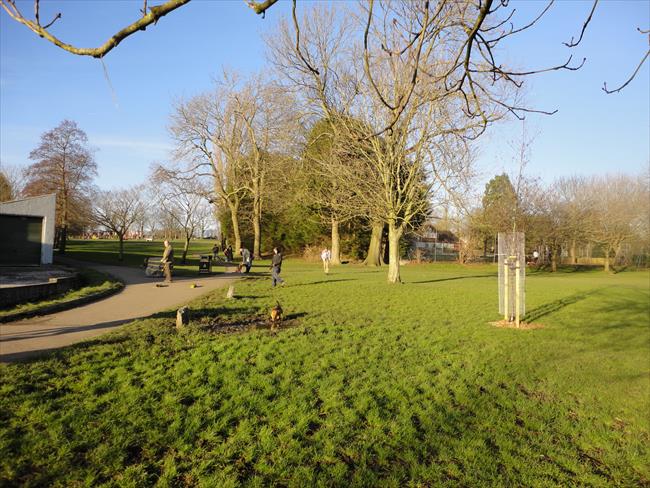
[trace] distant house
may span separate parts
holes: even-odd
[[[18,266],[51,264],[53,260],[53,253],[55,228],[56,194],[51,194],[0,203],[0,266]]]
[[[411,253],[413,257],[419,260],[452,260],[457,258],[459,247],[459,239],[452,231],[439,229],[432,223],[425,223],[416,234],[411,243]]]

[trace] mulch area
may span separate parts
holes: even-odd
[[[248,331],[252,330],[271,329],[271,323],[270,319],[258,315],[249,317],[239,318],[209,317],[204,317],[195,322],[193,321],[201,330],[218,334],[227,334]],[[278,324],[277,329],[281,329],[296,325],[296,321],[292,319],[285,319]]]
[[[502,321],[490,322],[490,325],[501,328],[506,328],[524,330],[537,329],[544,328],[543,324],[535,323],[531,323],[520,321],[519,327],[517,327],[514,321],[510,321],[500,320]]]

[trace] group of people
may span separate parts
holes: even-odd
[[[273,247],[273,255],[270,266],[272,281],[272,285],[274,288],[277,284],[284,285],[285,281],[280,276],[283,259],[283,257],[278,247]],[[173,263],[173,248],[168,240],[164,240],[165,249],[161,261],[163,268],[166,283],[172,282],[171,270]],[[246,248],[243,247],[239,249],[242,260],[239,270],[245,273],[249,273],[253,262],[253,254]],[[329,265],[331,261],[331,252],[327,247],[321,251],[321,259],[323,263],[324,272],[329,275]],[[233,253],[232,246],[228,245],[224,252],[227,262],[232,262],[233,258]],[[216,260],[220,249],[218,244],[215,244],[212,249],[213,256]]]
[[[232,262],[234,257],[233,250],[231,245],[227,245],[229,246],[225,247],[223,253],[227,262]],[[219,244],[215,244],[212,248],[213,259],[216,260],[218,259],[218,255],[220,251],[220,247]]]

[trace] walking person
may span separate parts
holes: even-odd
[[[284,286],[285,282],[279,275],[281,271],[281,267],[283,259],[282,255],[276,246],[273,250],[274,254],[272,258],[271,268],[272,276],[272,287],[275,287],[277,282]]]
[[[227,262],[232,262],[233,260],[234,255],[233,254],[233,250],[231,245],[228,245],[224,252]]]
[[[246,268],[245,273],[249,273],[251,268],[253,259],[251,254],[249,250],[246,248],[240,248],[240,254],[242,257],[242,266]]]
[[[327,248],[326,248],[322,250],[321,254],[321,258],[323,262],[323,266],[325,274],[329,274],[329,266],[331,259],[331,251]]]
[[[165,280],[166,283],[171,283],[172,281],[171,268],[173,264],[173,249],[169,241],[165,240],[164,242],[165,248],[161,262],[163,265]]]
[[[218,244],[215,244],[212,248],[213,260],[216,261],[218,257],[218,254],[220,250],[220,248]]]

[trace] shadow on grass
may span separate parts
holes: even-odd
[[[533,322],[538,320],[543,317],[558,311],[566,307],[574,304],[598,293],[601,289],[596,289],[586,292],[577,293],[542,305],[534,309],[527,311],[526,316],[526,321]]]
[[[85,326],[73,327],[55,327],[48,329],[18,333],[3,336],[0,342],[0,350],[2,343],[7,343],[13,341],[33,339],[40,339],[79,332],[83,331],[108,329],[106,331],[137,319],[125,319]],[[42,358],[44,356],[52,354],[58,351],[91,347],[100,344],[111,344],[125,341],[125,339],[105,338],[107,339],[88,339],[81,343],[61,346],[55,348],[39,349],[31,349],[13,353],[0,353],[0,362],[11,362]]]
[[[528,267],[526,273],[533,275],[541,275],[554,276],[563,274],[584,273],[595,273],[603,271],[603,265],[566,265],[558,266],[557,271],[553,272],[550,265],[541,265],[539,266],[532,266]]]
[[[341,282],[352,281],[357,281],[357,280],[349,278],[346,278],[342,279],[334,279],[328,280],[328,279],[319,281],[300,283],[292,284],[288,284],[285,286],[308,286],[329,283]]]
[[[461,276],[446,278],[442,278],[429,280],[409,282],[412,284],[419,284],[439,282],[467,279],[474,278],[486,278],[490,277],[492,278],[496,277],[496,274],[486,274],[482,275],[475,275]]]

